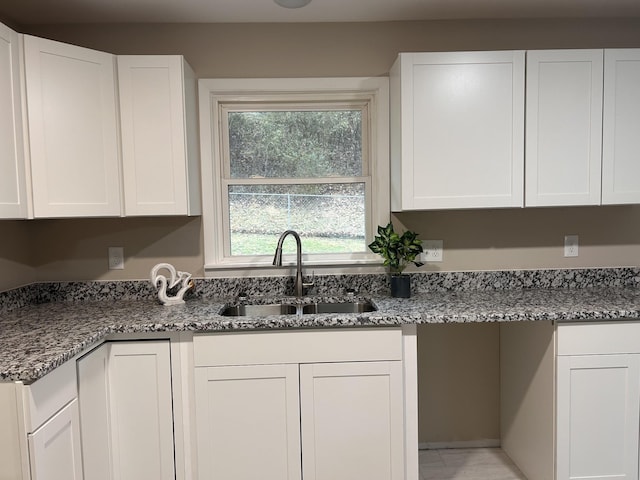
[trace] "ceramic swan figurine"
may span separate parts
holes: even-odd
[[[152,268],[150,278],[152,283],[158,290],[158,299],[165,305],[172,305],[184,303],[183,296],[188,290],[194,287],[194,283],[191,279],[191,274],[187,272],[177,271],[171,264],[165,263],[159,263]],[[167,290],[175,287],[181,283],[181,287],[178,291],[175,296],[168,296]],[[171,276],[168,281],[166,276],[158,273],[160,270],[167,270]]]

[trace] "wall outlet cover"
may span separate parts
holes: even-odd
[[[430,263],[435,262],[443,262],[443,240],[424,240],[422,244],[424,251],[422,255],[422,261]]]
[[[579,239],[578,235],[566,235],[564,238],[564,257],[579,257]]]
[[[108,247],[108,261],[110,270],[119,270],[124,269],[124,256],[123,247]]]

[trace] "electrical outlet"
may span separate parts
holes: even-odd
[[[421,258],[423,262],[443,262],[443,240],[425,240],[422,242],[423,250],[424,250]]]
[[[124,269],[124,258],[123,247],[108,247],[108,261],[110,270],[119,270]]]
[[[579,239],[578,235],[566,235],[564,238],[564,257],[579,257]]]

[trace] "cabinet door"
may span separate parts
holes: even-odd
[[[638,443],[640,400],[640,354],[627,355],[558,356],[557,394],[557,480],[581,479],[588,478],[593,480],[616,479],[638,479]]]
[[[114,342],[109,344],[108,369],[114,480],[175,480],[171,372],[169,341],[149,341],[147,342]]]
[[[524,141],[524,51],[507,51],[502,52],[469,52],[402,54],[391,75],[392,105],[392,176],[393,199],[400,197],[399,204],[394,200],[393,210],[500,207],[523,207]],[[400,113],[393,114],[400,107]]]
[[[92,480],[175,480],[171,371],[169,341],[147,341],[142,342],[115,342],[107,343],[86,355],[78,361],[78,382],[84,455],[84,469],[86,476]]]
[[[219,479],[252,480],[259,478],[285,480],[301,480],[300,453],[300,425],[298,365],[255,365],[254,366],[202,367],[195,368],[196,415],[199,479]]]
[[[640,49],[614,49],[605,51],[604,84],[603,143],[602,204],[640,203],[640,185],[637,180],[640,176]]]
[[[83,480],[78,408],[77,400],[73,400],[32,434],[28,438],[32,480]]]
[[[23,137],[22,110],[19,57],[19,34],[0,23],[0,193],[0,218],[27,218],[27,202]]]
[[[112,480],[113,476],[110,425],[110,418],[108,372],[108,344],[104,344],[85,355],[77,361],[77,381],[83,452],[83,470],[87,479],[96,480]]]
[[[120,216],[119,151],[117,131],[115,82],[115,62],[114,55],[25,35],[25,65],[34,206],[34,217]]]
[[[183,215],[200,213],[199,180],[197,169],[197,141],[195,123],[195,76],[181,56],[141,56],[118,56],[118,69],[122,138],[125,215]],[[194,120],[190,130],[186,122]]]
[[[302,431],[302,451],[303,479],[308,480],[351,480],[356,479],[379,480],[404,480],[404,459],[402,389],[402,374],[401,361],[375,362],[308,364],[300,366],[300,392]]]
[[[600,205],[601,173],[603,65],[603,50],[550,50],[550,51],[527,51],[526,132],[526,206]]]

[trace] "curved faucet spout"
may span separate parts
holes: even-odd
[[[275,266],[282,266],[282,248],[284,240],[288,235],[292,235],[295,239],[296,243],[296,275],[294,285],[294,295],[297,297],[302,297],[303,293],[303,285],[304,287],[302,272],[302,249],[300,236],[295,230],[286,230],[281,235],[278,241],[274,257],[273,264]]]

